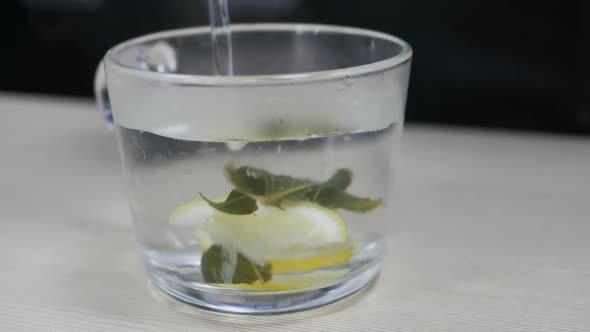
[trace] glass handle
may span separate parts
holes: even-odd
[[[98,66],[95,74],[94,85],[94,92],[97,106],[99,110],[103,115],[106,123],[109,129],[112,129],[114,124],[110,101],[106,81],[106,75],[105,70],[104,63],[105,62],[101,61]]]

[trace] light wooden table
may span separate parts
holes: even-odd
[[[409,127],[404,140],[404,159],[398,179],[398,208],[393,220],[384,269],[373,287],[339,304],[297,314],[271,317],[240,317],[211,314],[176,302],[154,289],[146,279],[133,235],[115,143],[90,102],[5,94],[0,99],[0,331],[439,331],[590,331],[590,138],[450,128]]]

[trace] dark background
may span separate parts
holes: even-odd
[[[337,0],[229,0],[232,22],[309,22],[355,26],[379,30],[400,36],[413,46],[414,54],[407,115],[409,121],[468,125],[583,134],[590,134],[590,0],[541,0],[533,1],[511,0],[365,0],[359,1]],[[2,0],[0,6],[0,36],[2,43],[0,58],[0,90],[31,92],[60,95],[91,96],[93,76],[98,62],[109,47],[128,38],[159,30],[207,24],[207,0]]]

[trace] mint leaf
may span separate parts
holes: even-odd
[[[361,198],[350,194],[346,192],[335,189],[325,189],[318,194],[314,201],[319,204],[332,209],[342,209],[355,212],[368,212],[378,207],[382,204],[382,199],[373,200],[366,198]]]
[[[203,253],[201,260],[201,269],[204,280],[208,283],[224,283],[241,284],[239,283],[251,284],[257,281],[263,283],[271,280],[271,264],[260,265],[256,264],[240,253],[236,251],[228,250],[217,243]]]
[[[243,166],[236,169],[228,165],[226,169],[228,177],[234,186],[243,192],[256,197],[262,204],[280,207],[284,201],[311,201],[333,209],[343,209],[356,212],[368,212],[382,205],[382,200],[373,200],[355,196],[346,192],[352,181],[352,172],[347,169],[339,169],[331,178],[324,182],[319,182],[282,175],[276,175],[264,170],[255,167]]]
[[[235,169],[230,166],[225,169],[231,182],[235,186],[240,190],[246,193],[257,196],[260,201],[264,204],[280,207],[282,202],[289,200],[295,201],[302,200],[306,200],[306,194],[311,191],[313,187],[317,185],[315,182],[309,180],[296,178],[284,175],[276,175],[264,170],[252,167],[245,166]]]
[[[247,193],[255,195],[264,195],[269,190],[268,185],[271,181],[272,175],[268,172],[252,167],[244,166],[236,169],[231,166],[226,166],[226,173],[231,183],[237,188]]]
[[[258,207],[255,200],[251,197],[237,190],[232,190],[224,202],[218,203],[214,202],[210,200],[200,193],[201,197],[212,207],[222,212],[230,214],[241,215],[247,215],[251,214],[256,211]]]
[[[322,189],[325,189],[329,188],[338,190],[343,191],[347,189],[350,185],[352,181],[352,172],[347,169],[338,169],[336,173],[327,181],[321,185]]]
[[[382,199],[374,200],[355,196],[346,192],[352,182],[352,172],[347,169],[340,169],[325,182],[320,182],[283,175],[276,175],[259,168],[244,166],[236,168],[227,165],[226,170],[227,176],[236,189],[231,192],[225,202],[217,203],[211,201],[201,195],[212,207],[225,213],[243,215],[252,213],[257,210],[256,200],[263,204],[281,208],[282,204],[286,201],[310,201],[334,209],[343,209],[355,212],[368,212],[382,205]]]

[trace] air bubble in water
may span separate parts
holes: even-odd
[[[347,74],[340,84],[337,89],[338,91],[342,91],[346,89],[354,84],[354,80],[348,75]]]
[[[167,43],[163,42],[158,42],[149,50],[147,56],[147,60],[148,68],[151,70],[163,73],[176,72],[177,68],[177,59],[175,49]]]
[[[226,142],[225,143],[227,148],[231,151],[240,151],[249,143],[245,141],[228,141]]]

